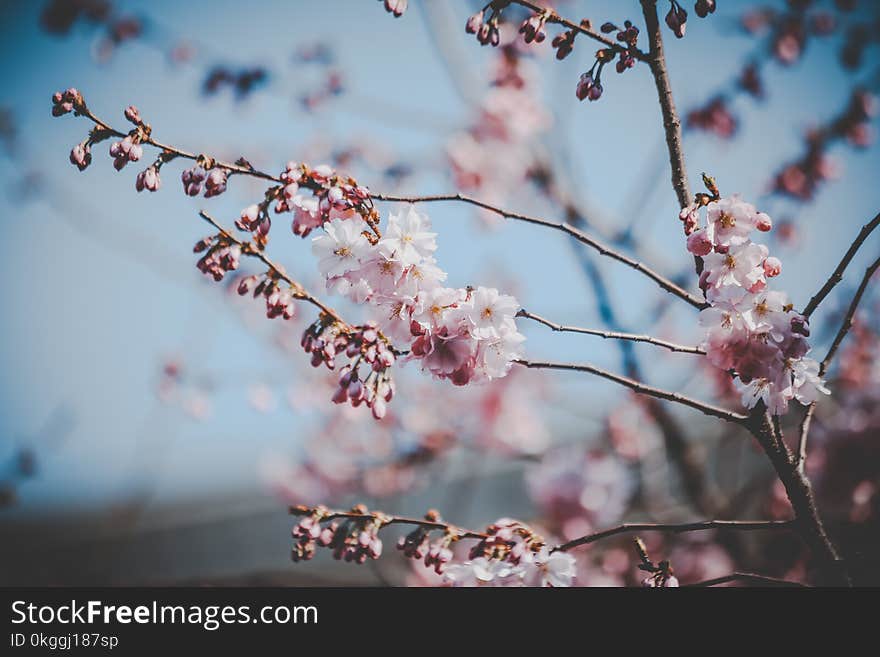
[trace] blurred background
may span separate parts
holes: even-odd
[[[240,3],[101,0],[4,1],[0,7],[0,53],[7,64],[0,100],[3,338],[0,342],[0,517],[3,584],[434,584],[440,581],[391,550],[378,562],[362,568],[320,556],[313,564],[291,564],[288,504],[368,505],[392,513],[419,515],[434,506],[451,522],[477,529],[504,515],[532,522],[549,536],[569,538],[633,519],[669,522],[708,518],[786,518],[791,513],[765,459],[748,435],[685,409],[646,403],[609,382],[581,374],[517,372],[490,385],[458,389],[405,366],[396,368],[399,395],[381,423],[364,410],[332,405],[333,374],[311,369],[298,341],[313,317],[305,308],[293,322],[267,321],[260,305],[202,277],[190,247],[208,232],[196,213],[206,207],[227,226],[265,191],[257,181],[234,178],[220,198],[188,198],[180,192],[180,161],[164,165],[159,193],[134,192],[138,162],[117,173],[101,143],[84,173],[69,164],[68,151],[87,135],[86,120],[50,115],[52,92],[75,85],[98,116],[121,128],[124,108],[135,104],[159,141],[278,173],[288,160],[332,164],[377,192],[427,194],[460,190],[508,208],[573,223],[694,290],[696,286],[679,225],[654,84],[646,66],[603,74],[604,96],[592,104],[575,98],[576,79],[592,65],[595,46],[582,39],[561,63],[548,43],[525,45],[516,32],[525,11],[506,9],[500,48],[481,48],[463,25],[483,5],[462,0],[414,0],[397,20],[374,1]],[[874,1],[720,1],[716,13],[702,20],[691,14],[684,40],[663,29],[675,99],[685,121],[685,154],[694,188],[702,170],[716,176],[723,194],[739,193],[775,219],[767,244],[784,265],[776,284],[801,308],[826,279],[859,230],[880,208],[873,113],[880,14]],[[461,203],[424,204],[439,235],[437,257],[452,285],[483,284],[514,294],[526,309],[560,323],[650,334],[689,345],[701,340],[694,311],[631,270],[542,227],[501,220]],[[858,560],[880,548],[880,367],[877,363],[880,296],[873,285],[830,377],[834,394],[819,404],[808,465],[828,527],[849,557]],[[583,335],[566,335],[520,320],[528,358],[590,363],[731,408],[740,408],[727,383],[698,357]],[[745,570],[804,580],[808,568],[805,550],[792,535],[645,537],[653,553],[671,559],[683,583]],[[636,581],[635,557],[624,537],[579,551],[580,585],[620,585]],[[880,236],[874,234],[813,320],[813,346],[821,360],[866,265],[880,250]],[[323,296],[309,244],[289,233],[281,216],[268,252]],[[554,2],[571,19],[642,23],[638,2]],[[785,420],[795,428],[804,410],[796,405]],[[350,317],[361,312],[331,298]]]

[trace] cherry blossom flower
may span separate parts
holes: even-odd
[[[416,265],[436,250],[436,233],[430,232],[430,222],[426,216],[419,213],[411,204],[405,214],[390,214],[384,236],[380,244],[380,253],[399,262],[404,266]]]
[[[370,245],[363,233],[367,228],[366,223],[361,220],[348,220],[334,219],[326,224],[324,234],[313,238],[312,245],[313,254],[319,258],[319,270],[325,277],[340,276],[359,267],[359,259],[368,253]]]
[[[714,198],[706,204],[707,226],[700,229],[700,202],[686,208],[679,215],[685,223],[688,250],[703,257],[704,270],[699,281],[711,306],[701,311],[699,322],[707,331],[703,345],[710,363],[735,375],[744,406],[751,408],[761,401],[775,415],[786,413],[791,399],[810,405],[820,394],[829,394],[820,375],[820,364],[807,356],[810,349],[808,341],[809,329],[806,319],[793,310],[787,296],[783,292],[767,289],[767,281],[781,273],[782,261],[770,255],[766,246],[752,242],[749,236],[753,227],[765,232],[773,226],[770,217],[736,197]]]
[[[465,312],[465,317],[470,325],[469,333],[478,338],[497,338],[501,336],[501,332],[508,329],[511,319],[519,310],[519,304],[512,296],[500,294],[497,289],[480,287],[473,292],[469,307]]]
[[[540,574],[540,585],[546,587],[571,587],[576,576],[576,561],[574,557],[566,552],[560,551],[551,552],[547,546],[543,546],[539,552],[534,556],[534,562],[536,569]]]
[[[480,557],[458,564],[450,564],[445,570],[443,575],[444,581],[455,587],[500,586],[522,585],[523,569],[501,560]]]
[[[715,244],[723,246],[732,246],[744,243],[755,226],[756,209],[752,205],[745,203],[734,197],[730,197],[710,202],[707,207],[707,211],[709,226],[709,235]]]

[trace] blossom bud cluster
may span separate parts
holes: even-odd
[[[610,21],[605,23],[599,28],[605,35],[616,31],[615,38],[618,43],[616,46],[598,50],[592,68],[580,76],[576,89],[576,97],[582,101],[586,99],[593,101],[598,100],[604,91],[601,82],[601,74],[605,65],[617,58],[615,69],[620,74],[635,66],[636,62],[635,54],[640,30],[627,19],[622,29]]]
[[[75,88],[71,87],[64,91],[55,92],[52,97],[52,115],[58,117],[74,111],[78,106],[83,104],[83,98],[79,91]]]
[[[816,400],[819,393],[829,394],[820,375],[819,363],[806,355],[811,350],[807,339],[810,333],[807,320],[794,310],[785,293],[768,289],[768,280],[781,272],[781,262],[770,255],[766,245],[751,242],[752,230],[769,231],[773,225],[770,217],[735,196],[723,198],[698,195],[698,201],[680,211],[680,217],[684,223],[688,250],[703,259],[704,268],[700,277],[700,285],[710,306],[700,313],[700,324],[708,330],[704,343],[708,358],[714,365],[737,375],[744,405],[751,409],[760,400],[776,415],[785,413],[792,398],[806,405]],[[708,223],[700,227],[700,211],[704,206]]]
[[[329,523],[321,525],[325,519],[334,514],[322,506],[317,507],[302,518],[292,530],[292,536],[295,541],[292,551],[292,560],[296,562],[313,558],[317,547],[325,547],[331,549],[335,559],[362,564],[368,559],[377,559],[381,556],[383,544],[377,533],[388,520],[383,514],[369,513],[362,504],[352,508],[352,513],[364,517],[349,517],[332,519]]]
[[[386,415],[387,405],[395,395],[395,385],[389,371],[396,359],[393,348],[379,332],[374,322],[356,327],[344,327],[323,315],[304,332],[301,343],[304,350],[311,355],[311,363],[315,368],[323,364],[330,370],[335,370],[337,356],[345,356],[350,362],[341,368],[336,391],[331,399],[338,404],[349,402],[355,408],[362,404],[371,409],[374,419],[381,419]]]
[[[367,303],[377,310],[377,326],[389,339],[407,343],[410,353],[409,359],[417,361],[437,379],[450,379],[457,386],[506,376],[514,359],[521,356],[521,345],[525,338],[518,331],[513,320],[520,306],[513,297],[501,294],[494,288],[449,288],[442,285],[448,275],[437,266],[433,254],[437,247],[429,218],[410,207],[399,214],[391,214],[383,237],[373,242],[368,237],[368,225],[357,215],[348,219],[336,218],[325,224],[323,234],[313,238],[312,249],[329,289],[344,295],[356,303]]]
[[[483,46],[487,45],[498,46],[500,42],[500,37],[499,22],[502,10],[498,8],[497,4],[502,4],[506,5],[508,3],[498,3],[492,2],[487,7],[468,18],[465,29],[467,33],[476,35],[478,42]],[[487,8],[490,12],[487,18],[486,14]]]
[[[452,561],[454,555],[450,545],[456,540],[457,535],[451,526],[446,529],[438,539],[431,541],[430,537],[431,527],[417,526],[413,531],[399,539],[397,546],[407,558],[424,561],[425,566],[433,569],[439,575],[443,574],[447,565]],[[425,515],[425,519],[430,522],[441,522],[440,515],[436,511],[432,510]]]
[[[197,262],[197,268],[206,275],[211,277],[217,282],[221,281],[227,272],[236,270],[239,266],[242,249],[240,245],[231,241],[221,234],[206,237],[195,244],[193,249],[194,253],[206,252]]]
[[[267,235],[271,224],[267,208],[274,199],[274,213],[292,212],[294,216],[292,226],[293,233],[304,238],[313,230],[334,219],[345,219],[358,216],[369,226],[374,226],[378,221],[378,215],[374,209],[368,189],[357,184],[353,179],[340,176],[328,165],[320,165],[312,169],[304,164],[289,162],[280,175],[281,185],[268,189],[264,203],[251,205],[243,210],[237,227]]]
[[[844,111],[819,128],[808,133],[806,137],[806,147],[804,155],[799,159],[784,166],[777,174],[773,183],[774,191],[801,200],[812,200],[821,182],[835,177],[838,173],[838,168],[827,152],[833,141],[844,140],[851,146],[857,148],[866,148],[872,143],[873,137],[871,121],[877,114],[877,102],[874,95],[863,89],[857,89],[852,94]]]
[[[240,279],[236,288],[239,295],[243,296],[252,293],[254,298],[261,296],[265,298],[267,318],[272,319],[280,317],[286,320],[294,318],[296,293],[292,288],[284,284],[278,275],[273,272],[268,272],[261,275],[252,275]]]
[[[185,193],[189,196],[199,196],[204,188],[204,197],[208,198],[220,195],[226,191],[229,171],[221,167],[212,167],[207,171],[201,163],[197,163],[196,165],[182,172],[181,179]]]
[[[531,586],[570,587],[575,579],[576,565],[574,557],[563,551],[553,551],[544,544],[542,539],[527,526],[515,520],[502,518],[487,527],[484,537],[470,550],[469,559],[462,563],[451,563],[444,567],[444,581],[454,586]]]

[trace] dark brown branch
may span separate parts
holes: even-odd
[[[880,257],[867,268],[860,284],[850,304],[839,329],[825,358],[822,362],[820,371],[824,374],[827,370],[837,351],[840,345],[852,326],[855,313],[871,279],[880,266]]]
[[[475,205],[506,218],[518,220],[559,230],[573,236],[579,241],[593,248],[601,254],[619,261],[652,279],[663,289],[681,298],[698,309],[703,309],[708,305],[703,299],[691,294],[673,282],[642,263],[609,247],[576,228],[566,223],[556,222],[509,211],[461,194],[408,197],[383,194],[370,194],[373,199],[395,202],[420,202],[459,201]],[[207,158],[213,160],[215,166],[240,174],[280,183],[280,177],[246,166]],[[204,156],[159,142],[148,136],[142,141],[174,156],[196,161]],[[96,116],[86,105],[77,108],[78,113],[87,118],[100,128],[115,136],[125,137],[126,133],[118,131]]]
[[[659,532],[677,534],[695,531],[718,530],[751,531],[789,529],[794,524],[794,520],[771,520],[749,521],[723,520],[708,520],[695,522],[674,524],[652,523],[633,523],[621,525],[577,538],[552,548],[552,551],[565,551],[617,535],[638,532]],[[325,509],[320,516],[321,522],[342,518],[347,519],[372,519],[379,520],[383,526],[398,524],[416,526],[455,535],[460,538],[482,539],[487,537],[487,533],[461,528],[445,521],[389,515],[381,512],[342,511]],[[302,516],[312,514],[317,509],[305,506],[290,506],[289,511],[290,515]]]
[[[850,583],[845,566],[826,532],[817,510],[810,481],[798,467],[795,459],[785,443],[777,442],[770,418],[762,402],[760,402],[752,409],[746,425],[769,459],[779,479],[785,488],[787,496],[795,513],[796,525],[800,534],[807,544],[821,567],[823,581],[838,584],[842,582]]]
[[[621,534],[640,532],[649,532],[680,533],[718,529],[746,531],[782,529],[790,529],[795,521],[791,520],[747,521],[724,520],[710,520],[696,522],[676,524],[638,523],[625,524],[609,529],[575,539],[559,546],[554,550],[565,551],[580,546],[589,544],[605,538]]]
[[[805,317],[809,318],[819,305],[837,284],[842,280],[844,272],[848,265],[862,245],[871,233],[880,223],[880,212],[871,221],[864,225],[832,274],[822,287],[810,300],[802,312]]]
[[[512,362],[529,368],[542,369],[550,369],[585,372],[611,380],[639,393],[660,399],[675,402],[696,409],[709,416],[716,417],[732,423],[743,424],[748,418],[744,415],[737,413],[673,392],[646,385],[638,381],[586,364],[529,361],[519,359]]]
[[[300,284],[286,274],[285,269],[268,258],[265,253],[255,247],[249,242],[244,242],[238,239],[221,225],[206,212],[202,210],[198,214],[220,232],[226,240],[241,247],[243,255],[256,258],[265,264],[275,274],[291,286],[294,298],[305,301],[315,306],[343,326],[349,326],[338,313],[309,292]]]
[[[683,152],[681,123],[675,105],[665,59],[662,37],[655,0],[641,0],[650,46],[648,61],[655,81],[663,118],[663,122],[672,173],[672,185],[675,191],[681,208],[688,206],[692,201]]]
[[[799,472],[803,473],[805,469],[805,465],[807,453],[807,449],[808,437],[813,415],[815,411],[816,403],[812,402],[808,407],[799,427],[799,436],[797,448],[797,467]]]
[[[607,37],[590,29],[582,24],[577,24],[558,15],[551,9],[548,14],[546,22],[561,25],[578,33],[582,34],[615,50],[620,49],[621,45]],[[527,8],[535,12],[545,12],[548,8],[526,0],[511,0],[511,2]],[[647,61],[647,56],[640,49],[631,46],[629,50],[637,60]]]
[[[787,587],[802,588],[806,585],[796,582],[752,573],[736,572],[731,574],[690,584],[683,585],[687,587],[710,587],[725,583],[738,582],[748,582],[759,586],[780,587]]]
[[[277,176],[249,167],[217,160],[214,160],[214,166],[240,174],[280,183],[281,179]],[[148,136],[141,142],[152,146],[177,157],[195,161],[204,156],[199,154],[189,152],[173,146],[162,143]],[[99,118],[86,106],[77,108],[77,113],[86,117],[102,129],[114,136],[124,138],[128,134],[118,131]]]
[[[597,336],[607,339],[615,339],[646,343],[666,348],[674,352],[687,353],[701,355],[705,355],[706,351],[699,347],[695,347],[677,344],[646,335],[632,334],[628,333],[563,325],[555,323],[531,312],[521,309],[516,316],[530,319],[546,326],[557,332],[570,332]]]
[[[820,366],[820,375],[824,374],[827,370],[840,345],[853,325],[853,320],[859,304],[871,279],[880,266],[880,257],[867,268],[862,280],[848,308],[841,325],[827,353]],[[817,402],[813,402],[808,408],[800,425],[797,458],[797,467],[800,472],[804,472],[807,450],[807,444],[809,431]],[[837,276],[837,280],[858,247],[856,242],[850,249],[826,286]],[[880,213],[872,223],[876,226],[880,217]],[[869,224],[860,232],[860,238],[864,233]],[[816,303],[813,308],[823,299],[827,292]],[[833,286],[837,283],[832,283],[829,288]]]
[[[628,266],[645,275],[666,291],[682,299],[697,309],[704,309],[709,305],[702,299],[688,292],[673,282],[642,263],[607,246],[568,223],[552,221],[507,210],[463,194],[452,194],[417,196],[404,196],[372,193],[371,197],[376,200],[413,203],[455,201],[471,204],[506,218],[543,226],[564,232],[594,249],[601,255],[609,257]]]

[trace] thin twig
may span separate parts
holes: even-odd
[[[801,313],[808,319],[819,305],[837,284],[842,280],[844,271],[859,249],[871,233],[880,223],[880,212],[871,221],[864,225],[859,233],[829,278],[822,287],[810,300]]]
[[[796,582],[762,575],[751,573],[735,572],[731,574],[686,585],[686,587],[710,587],[725,583],[736,582],[747,582],[764,586],[783,587],[804,588],[806,585]]]
[[[718,530],[749,531],[789,529],[794,525],[795,520],[768,520],[748,521],[726,520],[707,520],[687,523],[668,524],[660,523],[633,523],[623,524],[577,538],[553,547],[551,551],[565,551],[617,535],[638,532],[657,532],[677,534],[695,531]],[[486,533],[462,528],[444,521],[391,515],[375,511],[360,512],[356,511],[326,510],[319,516],[321,522],[337,519],[370,519],[379,520],[383,526],[398,524],[422,527],[429,530],[441,531],[462,538],[483,539],[487,537]],[[316,509],[305,506],[291,506],[288,511],[292,515],[302,516],[312,514]]]
[[[718,529],[745,531],[784,529],[789,529],[794,525],[794,520],[741,521],[731,520],[709,520],[696,522],[675,524],[641,523],[629,523],[571,540],[554,549],[558,551],[565,551],[583,545],[589,544],[615,535],[638,532],[653,532],[680,533]]]
[[[462,194],[438,195],[411,197],[372,193],[371,198],[378,200],[415,203],[419,202],[458,201],[472,204],[504,217],[547,227],[564,232],[593,248],[601,254],[619,261],[652,279],[663,289],[681,298],[698,309],[703,309],[708,305],[704,300],[688,292],[673,282],[642,263],[609,247],[567,223],[555,222],[506,210]],[[251,167],[215,160],[214,165],[238,174],[250,176],[274,182],[282,183],[279,177]],[[205,156],[159,142],[149,136],[142,141],[174,156],[196,161]],[[115,136],[125,137],[127,133],[120,132],[95,115],[86,105],[77,108],[78,113],[92,121],[100,128]]]
[[[799,437],[797,449],[797,468],[800,473],[804,473],[807,454],[807,450],[808,436],[811,425],[812,418],[815,411],[816,403],[812,402],[808,407],[799,427]]]
[[[850,304],[839,329],[828,352],[820,365],[820,375],[825,374],[840,345],[853,325],[854,315],[871,279],[880,266],[880,258],[877,258],[866,270],[862,280]],[[797,455],[797,467],[800,472],[804,472],[807,452],[808,435],[817,402],[813,402],[809,406],[800,425]],[[854,241],[855,250],[851,247],[841,264],[832,276],[829,282],[840,274],[858,247]],[[827,293],[820,298],[818,294],[814,299],[819,298],[813,308],[818,305]],[[880,217],[879,214],[873,223],[880,223],[875,221]],[[860,236],[866,231],[864,228]]]
[[[533,320],[558,332],[570,332],[597,336],[607,339],[615,339],[646,343],[666,348],[674,352],[702,355],[706,353],[702,348],[677,344],[649,336],[629,333],[585,328],[558,324],[528,311],[521,309],[516,315]]]
[[[867,268],[860,284],[850,304],[839,329],[826,356],[822,362],[820,371],[824,374],[827,370],[840,345],[853,325],[853,319],[858,306],[871,279],[880,266],[880,257]]]
[[[601,34],[596,32],[582,24],[577,24],[558,15],[551,9],[547,16],[547,22],[558,24],[575,31],[616,50],[621,48],[620,44]],[[527,8],[535,12],[546,12],[548,8],[526,0],[511,0],[511,2]],[[630,47],[629,50],[637,60],[646,61],[647,57],[644,52],[634,47]]]
[[[551,369],[586,372],[611,380],[633,390],[638,393],[665,400],[675,402],[696,409],[707,415],[720,418],[726,421],[741,424],[745,423],[748,417],[677,393],[646,385],[640,382],[596,367],[588,364],[582,364],[551,362],[541,362],[518,359],[512,362],[529,368],[544,369]]]
[[[265,253],[255,247],[249,242],[242,242],[209,215],[205,210],[199,211],[199,216],[216,228],[228,241],[241,247],[243,255],[254,257],[262,262],[282,280],[286,282],[291,286],[294,298],[305,301],[315,306],[343,326],[349,326],[338,313],[309,292],[300,284],[286,274],[285,269],[268,258]]]
[[[663,118],[663,123],[670,160],[672,176],[672,185],[676,193],[680,206],[684,208],[691,203],[692,199],[684,160],[681,124],[674,101],[664,55],[663,42],[657,11],[656,0],[641,0],[650,46],[648,61],[655,81]]]
[[[611,248],[566,222],[556,222],[541,218],[507,210],[461,193],[418,196],[406,196],[371,193],[372,199],[393,202],[418,203],[451,201],[471,204],[508,219],[539,225],[563,232],[594,249],[601,255],[609,257],[622,263],[645,275],[666,291],[682,299],[697,309],[703,309],[709,306],[706,301],[688,292],[672,281],[640,262]]]
[[[279,183],[281,182],[280,177],[253,168],[213,159],[216,166],[238,174],[246,175]],[[193,153],[158,141],[148,135],[142,142],[178,157],[195,161],[200,158],[200,154]],[[124,138],[128,133],[121,132],[99,118],[86,106],[77,108],[77,113],[84,116],[111,135]]]

